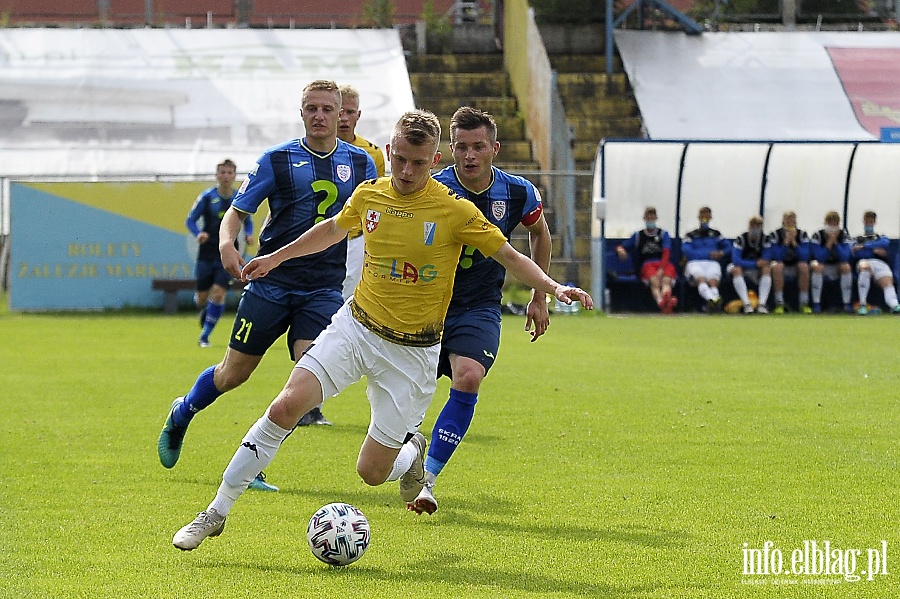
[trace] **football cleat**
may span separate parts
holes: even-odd
[[[187,429],[176,425],[173,420],[173,412],[183,401],[184,397],[178,397],[173,402],[163,428],[158,439],[158,454],[161,464],[167,468],[172,468],[178,461],[183,442],[183,439]]]
[[[808,305],[803,303],[800,307],[800,313],[805,315],[812,314],[813,312],[812,308]]]
[[[900,314],[900,304],[898,304],[891,309],[891,313],[894,314]]]
[[[867,305],[863,304],[862,306],[861,304],[857,312],[860,315],[867,315],[869,312]]]
[[[821,305],[820,303],[813,303],[812,306],[812,313],[816,314],[820,314],[822,310]]]
[[[220,535],[224,531],[226,517],[219,515],[213,508],[199,513],[197,517],[190,523],[178,531],[173,538],[173,545],[179,549],[186,551],[192,550],[196,548],[208,537],[215,537]]]
[[[198,342],[199,347],[204,348],[209,348],[210,344],[209,340],[204,338],[200,338]]]
[[[756,309],[757,314],[768,314],[769,312],[768,308],[764,305],[763,304],[759,304]]]
[[[424,459],[427,442],[426,438],[420,432],[416,432],[410,440],[409,443],[415,446],[417,453],[408,471],[399,478],[399,490],[401,498],[407,502],[411,502],[415,500],[423,488],[425,481]]]
[[[272,492],[278,492],[279,488],[266,482],[266,477],[264,472],[259,472],[256,476],[249,484],[248,488],[261,491]]]
[[[433,494],[433,484],[425,484],[415,500],[407,504],[407,510],[416,512],[418,514],[426,513],[433,514],[438,508],[438,504],[436,499]]]
[[[754,310],[751,304],[745,304],[743,307],[743,313],[746,314],[750,314],[754,313]]]
[[[781,315],[785,313],[785,308],[783,304],[778,304],[774,309],[772,314]]]
[[[298,426],[304,426],[321,425],[332,426],[332,424],[323,414],[318,406],[303,415],[297,425]]]

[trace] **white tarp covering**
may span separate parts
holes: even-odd
[[[699,36],[687,36],[681,33],[616,30],[616,43],[637,99],[650,139],[801,140],[878,140],[880,127],[900,126],[900,32],[813,32],[705,33]]]
[[[182,175],[209,175],[224,157],[232,158],[244,172],[266,148],[303,134],[299,110],[301,88],[314,79],[329,79],[358,88],[362,115],[356,132],[383,148],[399,115],[415,107],[401,44],[396,30],[187,30],[0,29],[0,176],[85,176],[165,174]]]

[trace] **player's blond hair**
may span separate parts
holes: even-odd
[[[305,86],[302,91],[301,102],[301,106],[306,102],[309,92],[314,91],[325,91],[334,93],[336,97],[338,108],[341,104],[341,90],[337,83],[331,80],[314,80]]]
[[[440,141],[441,126],[437,116],[431,112],[425,110],[417,109],[403,114],[397,122],[393,130],[391,138],[393,144],[398,139],[403,139],[415,146],[424,146],[432,142],[436,148]]]
[[[827,212],[823,221],[827,224],[834,223],[835,225],[839,225],[841,220],[840,216],[837,211],[832,210]]]
[[[353,86],[349,84],[344,84],[339,86],[339,90],[342,98],[349,97],[355,99],[359,102],[360,95],[358,90]]]

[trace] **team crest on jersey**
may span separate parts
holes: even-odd
[[[370,233],[374,231],[377,227],[379,223],[381,214],[379,212],[372,210],[367,211],[365,224],[366,230]]]
[[[491,205],[491,211],[492,215],[496,220],[500,220],[506,215],[507,205],[505,201],[501,200],[494,200]]]
[[[424,222],[424,243],[426,246],[430,246],[433,244],[436,226],[436,223],[432,222]]]
[[[343,182],[347,182],[350,178],[352,173],[349,165],[339,164],[336,168],[336,172],[339,179]]]

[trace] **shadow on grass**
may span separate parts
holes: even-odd
[[[201,568],[233,570],[244,569],[284,574],[322,576],[335,582],[352,577],[356,586],[362,581],[396,583],[400,580],[415,580],[417,585],[458,585],[466,589],[472,588],[493,589],[502,597],[504,591],[539,593],[570,594],[576,596],[607,597],[625,597],[635,595],[645,595],[660,590],[663,585],[641,584],[621,587],[594,582],[572,581],[548,575],[480,568],[471,556],[443,555],[417,561],[413,565],[391,570],[374,567],[366,567],[363,562],[346,567],[332,567],[318,564],[304,567],[279,567],[268,564],[210,560],[204,564],[196,564]]]

